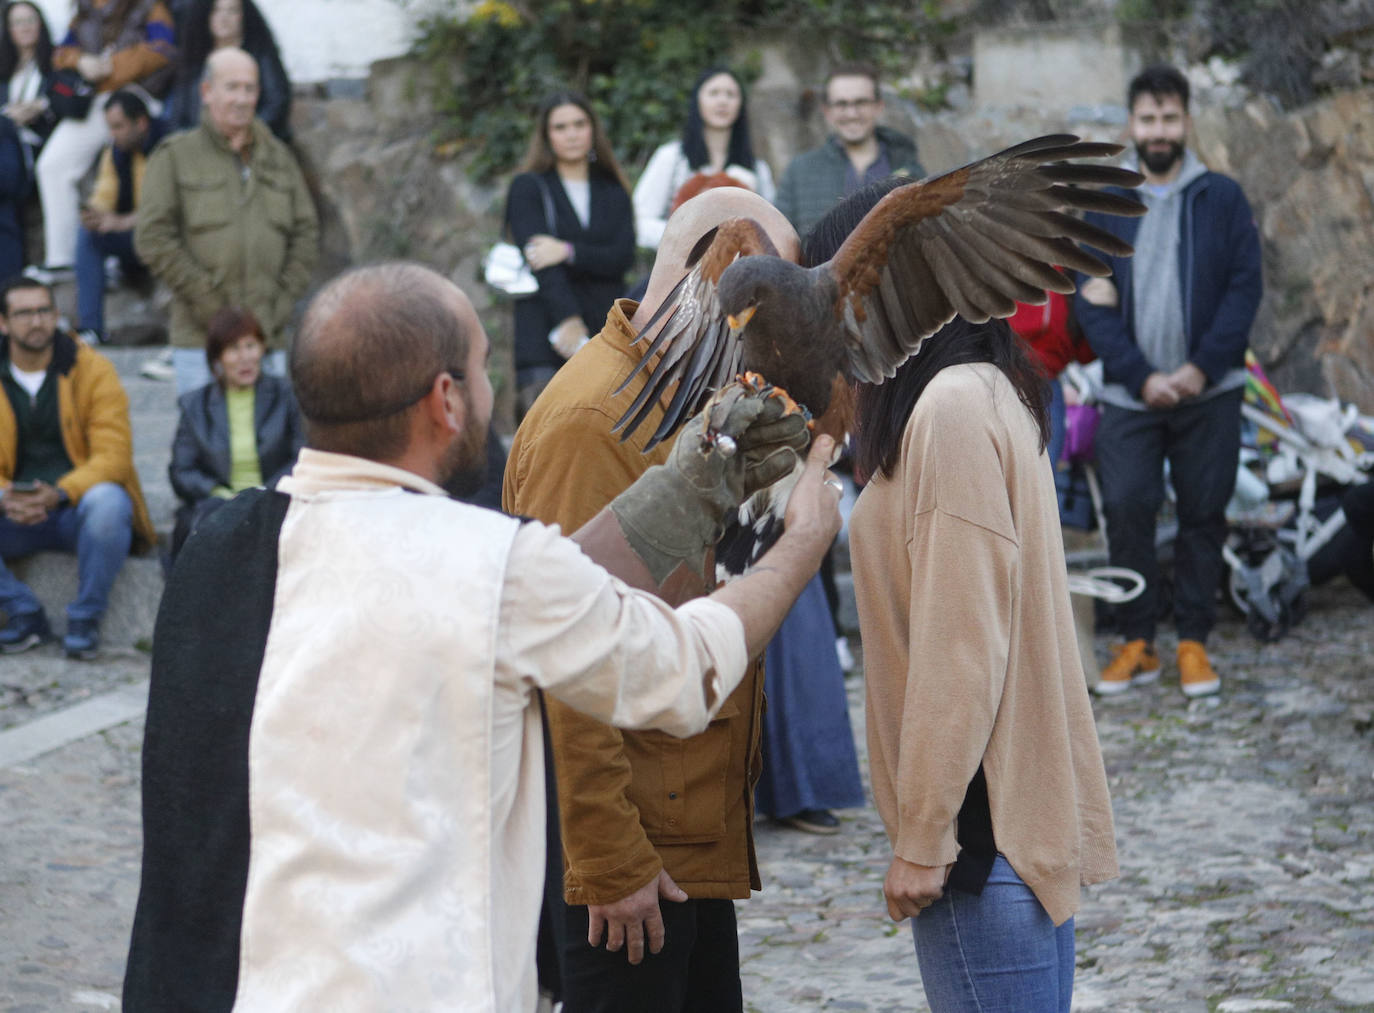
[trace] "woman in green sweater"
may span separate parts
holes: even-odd
[[[184,541],[205,516],[242,489],[272,484],[291,469],[304,439],[302,423],[289,382],[261,371],[267,343],[257,318],[248,310],[231,305],[218,311],[207,326],[206,356],[214,381],[179,398],[180,418],[169,467],[170,482],[183,503],[177,513],[172,545],[173,559]]]

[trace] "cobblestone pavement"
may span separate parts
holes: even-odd
[[[1221,697],[1189,703],[1169,681],[1095,705],[1115,803],[1122,878],[1087,890],[1078,921],[1077,1010],[1374,1010],[1374,688],[1369,607],[1346,586],[1315,593],[1313,614],[1282,643],[1260,647],[1233,621],[1218,630],[1215,656],[1227,679]],[[114,1010],[139,872],[138,763],[141,723],[135,720],[0,772],[0,1011]],[[746,1006],[757,1013],[810,1010],[924,1010],[908,926],[893,926],[882,912],[880,886],[888,855],[877,813],[867,808],[845,812],[842,834],[824,839],[760,823],[757,834],[766,890],[738,906]],[[0,702],[0,724],[18,726],[85,679],[106,687],[144,678],[147,662],[131,651],[96,668],[52,658],[32,667],[52,682]],[[849,686],[856,732],[862,740],[862,680]]]
[[[1225,683],[1221,697],[1188,702],[1170,679],[1095,705],[1115,806],[1122,878],[1087,890],[1078,920],[1077,1010],[1145,1011],[1374,1010],[1374,612],[1345,584],[1313,592],[1311,615],[1281,643],[1261,646],[1227,616],[1212,643]],[[0,769],[0,1013],[115,1009],[139,874],[138,768],[142,721],[133,720]],[[757,1013],[803,1010],[924,1010],[908,925],[894,926],[884,914],[880,890],[889,852],[874,810],[844,811],[842,834],[824,839],[762,823],[757,827],[765,890],[738,907],[746,1006]],[[50,646],[18,658],[0,658],[0,738],[147,677],[147,657],[136,650],[106,651],[96,664],[71,663]],[[171,514],[159,441],[170,441],[171,386],[128,379],[145,353],[129,352],[122,363],[137,418],[137,461],[157,517]],[[849,680],[853,725],[862,751],[862,681]]]
[[[1214,636],[1214,658],[1225,679],[1220,697],[1188,702],[1166,668],[1162,682],[1094,705],[1114,802],[1122,878],[1087,890],[1077,922],[1076,1010],[1246,1011],[1374,1009],[1374,617],[1364,599],[1344,584],[1312,594],[1313,613],[1281,643],[1261,646],[1235,621],[1224,621]],[[761,825],[760,846],[766,889],[739,909],[747,1007],[760,1013],[807,1009],[886,1011],[925,1009],[908,924],[897,930],[882,912],[881,884],[890,854],[874,809],[845,812],[844,833],[828,839]],[[863,728],[861,685],[852,679],[849,696],[856,735]],[[1173,644],[1161,638],[1162,653],[1171,657]]]

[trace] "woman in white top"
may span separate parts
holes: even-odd
[[[688,99],[687,117],[681,138],[661,145],[650,159],[633,192],[637,243],[643,248],[658,249],[675,194],[696,173],[714,174],[727,173],[771,202],[776,192],[768,163],[754,157],[749,131],[742,84],[731,70],[715,66],[700,74]]]

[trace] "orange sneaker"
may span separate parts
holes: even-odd
[[[1095,692],[1100,695],[1113,695],[1126,691],[1134,684],[1138,685],[1153,682],[1159,678],[1160,661],[1152,646],[1143,639],[1136,639],[1113,647],[1114,658],[1102,671]]]
[[[1182,691],[1186,696],[1195,697],[1219,693],[1220,679],[1210,663],[1204,646],[1200,641],[1184,639],[1178,643],[1177,656]]]

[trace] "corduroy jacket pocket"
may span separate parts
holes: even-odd
[[[744,732],[739,726],[740,711],[733,700],[727,700],[705,731],[686,740],[662,733],[654,732],[625,736],[625,748],[633,773],[631,796],[640,812],[641,823],[649,839],[656,843],[703,843],[722,839],[726,831],[726,780],[733,752],[733,736]]]

